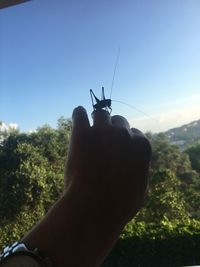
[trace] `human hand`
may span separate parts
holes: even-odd
[[[76,201],[79,201],[84,208],[86,214],[88,209],[88,216],[98,218],[98,223],[103,222],[106,218],[107,224],[117,229],[122,229],[127,222],[134,216],[141,207],[144,201],[148,183],[148,170],[151,153],[151,147],[149,142],[145,136],[138,130],[130,127],[126,119],[120,116],[111,116],[106,110],[94,111],[93,116],[93,127],[90,126],[87,114],[84,108],[79,107],[74,110],[72,118],[73,120],[73,126],[71,139],[65,171],[65,179],[66,191],[71,190],[77,191]]]
[[[110,117],[109,113],[103,110],[93,112],[93,127],[90,126],[87,114],[84,108],[78,106],[73,113],[73,128],[65,171],[65,191],[63,195],[52,207],[45,216],[22,240],[28,248],[32,249],[37,248],[52,260],[53,266],[62,267],[68,266],[73,267],[99,267],[113,246],[125,225],[137,212],[141,207],[144,201],[148,183],[148,170],[151,153],[151,146],[145,136],[138,129],[131,129],[126,119],[120,116],[114,116]]]

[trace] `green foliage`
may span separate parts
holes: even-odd
[[[199,234],[191,236],[191,235],[186,234],[167,238],[162,240],[156,239],[149,239],[145,237],[129,237],[125,239],[118,241],[114,249],[109,256],[105,261],[102,267],[139,267],[137,266],[144,267],[171,267],[184,266],[199,265],[200,238]]]
[[[2,128],[3,124],[2,120],[1,122],[0,120],[0,146],[1,146],[3,141],[10,135],[12,134],[16,134],[19,133],[19,130],[10,126],[6,125],[8,126],[6,128]]]
[[[7,175],[2,176],[0,180],[0,219],[12,220],[19,212],[24,206],[28,206],[31,208],[35,208],[38,204],[40,197],[41,193],[44,192],[45,185],[46,171],[47,161],[41,156],[36,148],[29,144],[25,143],[20,143],[17,147],[14,152],[13,157],[15,156],[18,160],[18,165],[17,165],[14,173],[13,169],[10,174],[8,168]]]
[[[181,178],[181,186],[180,190],[184,193],[184,196],[188,212],[189,212],[191,217],[194,218],[199,219],[200,217],[200,211],[199,207],[200,203],[200,175],[195,171],[189,171],[191,172],[186,172]]]
[[[183,153],[177,146],[171,145],[164,134],[153,135],[149,132],[147,135],[151,142],[153,151],[150,173],[149,194],[145,206],[138,214],[125,228],[117,245],[105,263],[104,267],[113,266],[127,267],[140,266],[178,266],[199,263],[199,258],[200,240],[200,213],[199,209],[200,203],[200,168],[199,158],[200,144],[195,145]],[[49,208],[61,195],[64,186],[63,173],[72,125],[71,121],[61,117],[58,121],[56,130],[47,125],[42,126],[32,133],[21,133],[17,131],[11,131],[0,138],[0,249],[5,245],[21,238],[46,212]]]
[[[153,170],[168,169],[172,171],[175,175],[180,176],[181,174],[191,170],[191,165],[189,159],[187,155],[181,152],[178,146],[172,145],[169,142],[164,134],[157,134],[159,135],[155,135],[151,136],[151,141],[153,152],[151,165]]]
[[[200,234],[200,222],[193,220],[188,220],[183,224],[177,221],[173,223],[169,221],[163,221],[159,224],[152,223],[148,224],[144,222],[137,222],[133,219],[126,227],[121,237],[107,259],[106,259],[102,267],[110,267],[114,266],[121,267],[147,267],[162,266],[167,267],[191,265],[199,264]]]
[[[172,222],[175,220],[179,220],[179,222],[183,222],[189,218],[189,215],[186,209],[186,204],[184,200],[183,195],[179,190],[180,182],[173,173],[169,170],[165,169],[166,170],[160,171],[155,170],[155,171],[151,173],[151,187],[149,191],[149,197],[145,207],[137,216],[137,220],[142,221],[140,220],[150,223],[150,222],[159,223],[164,220],[168,220]]]
[[[198,219],[200,215],[199,207],[200,205],[200,195],[199,191],[200,187],[200,174],[193,169],[190,160],[188,153],[182,152],[177,146],[171,145],[163,133],[158,135],[150,135],[150,137],[153,149],[152,167],[151,170],[150,180],[153,173],[158,170],[163,170],[167,169],[171,171],[176,177],[180,181],[180,185],[178,186],[177,190],[182,193],[184,199],[186,204],[186,208],[191,217]]]
[[[63,174],[65,160],[67,151],[71,128],[71,121],[61,118],[58,121],[58,129],[53,129],[46,125],[40,128],[35,132],[30,134],[26,133],[12,132],[3,140],[0,149],[0,236],[0,246],[18,239],[27,231],[44,215],[51,205],[58,199],[62,192],[64,187]]]
[[[198,172],[200,175],[200,141],[198,142],[192,146],[190,147],[185,151],[189,156],[191,162],[192,168]]]

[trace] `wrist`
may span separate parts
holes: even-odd
[[[56,267],[73,266],[92,267],[100,265],[118,237],[121,229],[116,229],[115,225],[107,221],[106,215],[99,217],[97,208],[96,211],[90,195],[77,197],[78,193],[68,190],[55,204],[46,215],[27,236],[25,236],[22,240],[28,248],[32,249],[36,247],[45,255],[50,258]]]

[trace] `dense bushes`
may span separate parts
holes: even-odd
[[[194,220],[190,220],[183,225],[179,224],[178,222],[173,224],[163,221],[160,225],[154,224],[137,223],[133,222],[129,224],[109,256],[104,262],[103,267],[149,267],[153,266],[164,267],[174,267],[190,265],[195,265],[200,263],[200,223]]]
[[[130,237],[123,240],[120,239],[111,253],[103,265],[103,267],[162,267],[176,267],[192,265],[196,265],[200,263],[200,235],[192,235],[185,234],[163,239],[155,238],[157,239],[150,239],[146,237]]]
[[[115,247],[105,262],[104,267],[120,267],[177,266],[190,265],[200,263],[200,175],[196,158],[200,158],[199,143],[196,148],[181,152],[178,147],[170,145],[163,134],[156,135],[148,134],[153,150],[153,154],[150,171],[150,180],[149,195],[145,206],[134,219],[127,225]],[[0,133],[0,251],[4,245],[20,239],[46,212],[53,202],[57,200],[63,189],[63,173],[71,129],[71,121],[59,118],[57,130],[46,125],[29,134],[17,132]]]

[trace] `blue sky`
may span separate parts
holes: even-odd
[[[145,116],[127,106],[113,102],[113,114],[120,114],[128,118],[132,126],[137,127],[143,130],[160,131],[200,118],[200,33],[200,0],[170,0],[166,1],[154,0],[103,0],[99,1],[85,0],[33,0],[24,4],[9,8],[0,10],[0,120],[9,123],[17,123],[22,131],[32,130],[46,123],[55,127],[57,119],[61,116],[70,117],[74,106],[83,105],[91,113],[92,109],[89,91],[91,87],[99,97],[101,93],[101,86],[105,87],[106,93],[109,97],[112,78],[118,47],[120,47],[120,55],[115,80],[112,98],[122,101],[134,106],[148,114],[151,118]]]

